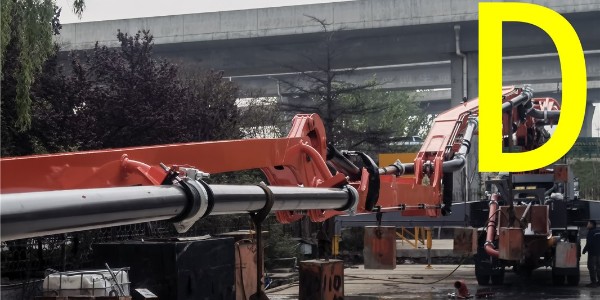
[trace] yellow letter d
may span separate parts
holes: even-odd
[[[580,41],[575,31],[568,21],[554,11],[539,5],[523,3],[479,3],[479,103],[480,107],[479,154],[481,172],[514,172],[534,170],[552,164],[568,152],[576,140],[581,129],[585,111],[587,87],[585,62]],[[502,113],[500,107],[502,84],[502,21],[528,23],[536,26],[543,30],[551,37],[558,51],[562,75],[562,104],[559,122],[553,135],[543,146],[531,151],[519,153],[502,153]]]

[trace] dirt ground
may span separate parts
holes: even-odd
[[[464,280],[468,287],[471,294],[484,293],[493,295],[492,299],[600,299],[600,288],[590,288],[584,286],[589,283],[589,275],[585,265],[581,265],[581,283],[578,287],[558,286],[552,286],[551,269],[541,269],[534,271],[530,278],[519,276],[508,270],[505,279],[505,285],[499,286],[478,287],[475,277],[473,265],[436,265],[431,269],[427,269],[425,265],[414,264],[412,265],[398,265],[395,270],[366,270],[361,266],[353,267],[344,269],[344,296],[348,300],[403,299],[448,299],[448,293],[454,292],[453,283],[457,280]],[[267,291],[270,300],[289,300],[298,299],[298,284],[292,284]]]

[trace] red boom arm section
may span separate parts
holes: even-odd
[[[0,190],[2,194],[80,189],[156,185],[164,184],[169,170],[184,171],[183,167],[193,167],[208,173],[217,173],[255,169],[260,169],[266,176],[271,186],[342,187],[349,184],[358,190],[359,198],[357,213],[370,213],[368,202],[369,189],[379,189],[370,195],[380,195],[375,200],[382,211],[399,210],[405,215],[438,217],[441,213],[443,204],[443,174],[462,168],[461,161],[468,150],[471,136],[475,134],[478,109],[478,99],[464,103],[441,114],[435,119],[430,132],[413,163],[398,163],[391,167],[379,169],[378,174],[361,167],[359,173],[352,177],[334,168],[335,164],[327,163],[328,151],[323,123],[317,115],[297,115],[293,120],[292,128],[286,138],[272,139],[253,139],[164,145],[7,158],[0,159],[1,181]],[[277,211],[278,221],[285,223],[296,221],[305,216],[317,223],[344,212],[332,210]],[[505,116],[505,121],[511,119],[524,125],[517,128],[517,143],[531,145],[526,139],[539,138],[530,131],[535,126],[536,118],[521,119],[516,104],[513,113]],[[559,110],[555,99],[533,99],[534,110],[539,117],[553,118],[545,112]],[[505,104],[522,93],[521,89],[510,87],[503,90],[503,100]],[[379,186],[373,186],[373,182],[379,182]],[[399,176],[404,174],[413,174],[413,176]]]

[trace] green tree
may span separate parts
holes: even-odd
[[[580,197],[584,199],[593,200],[600,200],[600,161],[596,161],[592,159],[575,159],[569,162],[569,163],[575,176],[579,178]]]
[[[17,104],[14,98],[17,83],[13,75],[2,78],[2,155],[7,156],[109,148],[239,138],[241,134],[237,125],[238,115],[235,103],[238,91],[234,84],[223,79],[220,72],[209,71],[193,80],[182,81],[178,78],[176,66],[160,59],[155,59],[152,54],[153,44],[151,35],[147,32],[139,32],[132,36],[119,32],[117,37],[121,44],[119,48],[110,48],[97,45],[91,52],[74,54],[69,71],[63,71],[63,66],[57,65],[55,57],[47,62],[33,87],[30,96],[32,100],[32,127],[25,131],[19,130],[13,122]],[[17,55],[11,44],[8,54]]]
[[[341,96],[337,105],[339,110],[346,113],[339,116],[333,126],[333,134],[337,146],[346,149],[362,150],[370,153],[393,152],[415,150],[401,143],[401,137],[420,135],[428,126],[430,119],[423,112],[416,101],[408,93],[397,91],[387,91],[375,88],[358,91]]]
[[[354,83],[347,80],[356,70],[356,68],[338,68],[338,61],[341,53],[349,49],[340,49],[341,39],[338,34],[342,29],[330,31],[330,24],[324,20],[308,16],[322,28],[323,38],[316,48],[316,53],[309,56],[300,54],[306,62],[305,66],[286,66],[298,74],[299,79],[294,81],[285,79],[280,79],[287,93],[295,95],[281,101],[280,106],[282,111],[289,114],[304,113],[317,113],[322,118],[326,131],[328,141],[341,148],[354,150],[373,151],[387,150],[394,139],[406,135],[418,135],[427,124],[428,118],[421,110],[416,102],[404,92],[381,90],[375,75],[372,80],[360,83]]]
[[[344,29],[330,30],[331,24],[325,20],[307,16],[322,28],[322,38],[311,54],[299,53],[304,65],[284,66],[298,75],[297,81],[279,78],[285,92],[295,96],[283,98],[279,104],[281,111],[290,116],[299,113],[317,113],[323,121],[328,142],[341,149],[364,151],[371,155],[388,151],[396,139],[405,135],[416,135],[424,131],[422,127],[427,125],[428,118],[405,92],[392,92],[379,89],[380,85],[374,76],[372,80],[357,83],[347,80],[358,69],[354,67],[349,68],[340,66],[339,62],[341,53],[353,50],[340,48],[342,38],[338,33]],[[309,233],[318,231],[323,236],[330,238],[334,235],[331,218],[322,225],[303,223],[298,225],[308,230],[300,230],[304,238],[310,238]]]
[[[31,102],[30,91],[36,76],[41,70],[45,61],[55,50],[52,40],[52,36],[59,33],[60,25],[58,18],[60,11],[54,0],[2,0],[0,8],[1,25],[0,32],[0,67],[3,79],[9,73],[14,77],[16,85],[15,97],[16,101],[16,114],[15,125],[21,132],[31,127]],[[12,58],[17,60],[18,64],[13,64],[12,68],[5,68],[6,53],[10,43],[18,55]],[[81,14],[85,5],[83,0],[74,0],[73,8],[76,13]]]

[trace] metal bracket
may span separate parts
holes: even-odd
[[[350,216],[354,216],[356,213],[358,205],[359,200],[359,196],[358,192],[355,188],[350,185],[346,185],[342,188],[349,193],[349,200],[347,204],[343,207],[335,210],[347,212],[346,213]]]
[[[206,215],[209,209],[209,193],[203,184],[191,178],[185,177],[178,182],[185,192],[192,203],[189,206],[190,210],[184,217],[184,219],[174,223],[174,225],[178,233],[186,233],[194,224],[194,223]]]
[[[250,296],[250,300],[269,300],[262,288],[263,267],[263,263],[262,230],[262,223],[266,218],[270,212],[274,203],[274,199],[273,194],[270,188],[262,181],[258,186],[264,190],[266,195],[266,202],[263,208],[256,212],[251,212],[250,216],[255,226],[256,233],[257,253],[257,282],[256,293]]]

